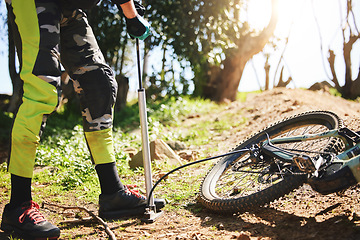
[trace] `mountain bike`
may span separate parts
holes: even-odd
[[[206,208],[220,212],[238,212],[250,210],[267,204],[289,193],[305,183],[309,183],[314,190],[323,194],[328,194],[342,189],[331,189],[331,184],[323,179],[331,179],[343,167],[345,163],[353,159],[360,159],[360,134],[344,127],[343,121],[335,114],[327,111],[311,111],[290,117],[274,124],[253,135],[229,152],[235,153],[221,158],[209,171],[201,184],[199,196],[199,200]],[[349,183],[354,186],[357,181]]]

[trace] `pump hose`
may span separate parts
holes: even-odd
[[[147,206],[151,205],[150,204],[150,199],[152,195],[154,190],[159,183],[168,176],[173,173],[183,168],[196,164],[207,161],[212,160],[230,155],[243,152],[249,151],[249,149],[245,149],[247,148],[243,149],[242,149],[234,151],[224,154],[216,156],[203,159],[188,163],[178,167],[170,171],[161,177],[154,185],[151,189],[147,200]]]

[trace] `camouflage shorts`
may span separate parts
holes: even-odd
[[[60,79],[61,71],[60,62],[71,78],[76,92],[79,96],[81,105],[85,131],[94,131],[111,128],[112,124],[112,109],[115,102],[117,89],[117,84],[112,70],[106,63],[97,43],[91,28],[88,23],[86,13],[80,9],[66,9],[62,3],[62,0],[34,0],[36,7],[38,21],[40,32],[40,45],[39,50],[32,73],[37,76],[49,76],[47,82],[54,85],[60,85]],[[21,53],[21,33],[15,31],[16,44],[20,54],[20,59],[26,58],[25,53]]]

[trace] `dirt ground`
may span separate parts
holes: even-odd
[[[116,235],[117,239],[235,239],[243,240],[258,239],[360,239],[360,206],[359,202],[360,190],[357,186],[350,188],[341,196],[334,194],[323,196],[313,191],[308,185],[304,185],[287,196],[252,212],[232,215],[219,215],[198,207],[194,196],[186,206],[176,211],[169,211],[165,209],[164,214],[153,224],[142,224],[139,219],[129,219],[124,221],[108,223],[111,229]],[[234,125],[233,129],[213,137],[213,145],[203,146],[199,151],[211,147],[216,147],[220,149],[219,153],[225,153],[238,144],[242,139],[274,122],[295,114],[313,110],[323,110],[332,111],[338,114],[349,128],[356,130],[360,130],[360,103],[347,101],[339,97],[335,97],[325,92],[315,92],[306,90],[277,89],[254,95],[249,95],[246,102],[236,102],[228,103],[226,108],[221,114],[199,116],[185,120],[183,127],[189,126],[194,121],[201,121],[205,119],[215,119],[230,114],[241,121],[242,116],[250,120],[248,125],[240,131]],[[102,226],[95,223],[87,223],[74,230],[73,225],[61,225],[62,234],[61,239],[74,239],[81,234],[87,233],[87,237],[81,239],[108,239]],[[45,214],[55,216],[49,207],[43,210]],[[8,236],[0,231],[0,240],[9,238]],[[88,204],[88,209],[97,209],[96,204]],[[5,203],[0,203],[0,215],[2,210]],[[55,218],[59,223],[61,218]]]

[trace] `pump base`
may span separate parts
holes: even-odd
[[[144,214],[143,218],[141,218],[141,221],[147,223],[151,223],[155,222],[158,218],[162,216],[164,212],[160,210],[157,212],[154,211],[154,210],[147,208]]]

